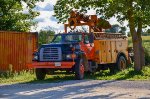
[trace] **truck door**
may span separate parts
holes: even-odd
[[[88,57],[89,59],[92,53],[91,52],[94,46],[95,45],[92,45],[89,41],[89,35],[88,34],[84,34],[83,37],[83,43],[81,45],[81,49],[84,50],[84,51]]]

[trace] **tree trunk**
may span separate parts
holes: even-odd
[[[140,35],[139,42],[140,52],[141,56],[140,54],[141,60],[141,67],[145,65],[145,56],[144,47],[142,45],[142,37]]]
[[[141,63],[141,67],[145,65],[145,56],[144,49],[142,45],[142,39],[141,35],[142,29],[142,19],[140,18],[138,18],[138,27],[137,32],[139,44],[140,54],[141,61],[140,59]]]
[[[134,53],[134,70],[139,71],[141,71],[142,67],[144,64],[144,51],[142,45],[142,40],[141,36],[142,28],[142,23],[141,19],[138,23],[138,29],[136,33],[135,27],[136,29],[134,22],[135,24],[135,18],[133,13],[133,9],[132,4],[133,2],[134,1],[130,0],[129,5],[129,9],[127,13],[129,21],[130,33],[131,31],[133,45]]]
[[[138,37],[136,32],[135,34],[134,32],[132,39],[133,43],[134,55],[134,68],[136,71],[140,71],[142,68],[142,66],[141,63],[142,65],[141,60],[142,59],[141,56],[140,43],[140,42]],[[135,37],[136,35],[136,39]]]

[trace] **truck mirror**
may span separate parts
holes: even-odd
[[[90,33],[89,36],[89,43],[94,43],[94,37],[93,33]]]
[[[89,44],[91,42],[88,41],[84,41],[85,44]]]

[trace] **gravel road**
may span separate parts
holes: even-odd
[[[0,98],[7,99],[35,99],[41,99],[39,98],[46,99],[60,99],[64,98],[78,99],[98,99],[100,98],[111,99],[115,98],[122,99],[126,98],[131,99],[138,99],[136,98],[143,99],[150,99],[150,81],[133,81],[111,80],[107,81],[95,80],[70,80],[72,81],[68,81],[53,83],[41,83],[43,84],[35,83],[37,84],[32,83],[20,84],[4,85],[0,85]]]

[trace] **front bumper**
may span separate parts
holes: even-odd
[[[72,68],[75,64],[75,62],[34,62],[30,64],[28,64],[28,66],[30,69],[33,68],[45,68],[56,69],[54,68],[59,69],[68,69]]]

